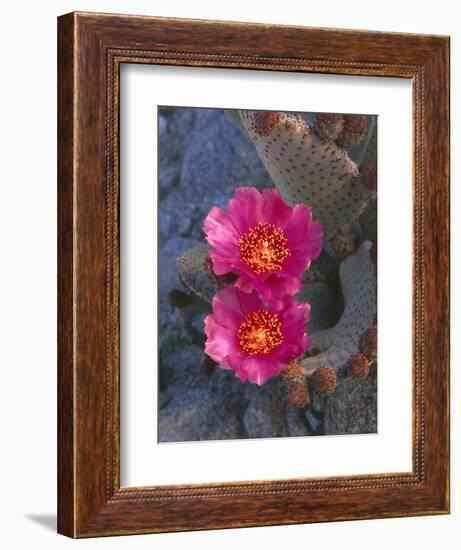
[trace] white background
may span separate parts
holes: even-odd
[[[452,68],[458,71],[452,76],[453,121],[461,120],[458,98],[461,94],[460,59],[461,29],[455,3],[448,0],[411,2],[396,0],[381,2],[331,0],[327,3],[305,3],[294,0],[254,2],[235,0],[230,2],[171,0],[167,2],[83,0],[79,2],[49,0],[45,3],[16,1],[2,5],[2,67],[0,112],[2,176],[0,182],[0,249],[1,253],[0,288],[0,333],[2,380],[0,400],[1,442],[1,545],[6,548],[63,548],[77,545],[84,548],[228,548],[258,546],[275,549],[282,546],[369,549],[387,549],[391,546],[431,549],[436,548],[453,549],[459,546],[461,471],[461,408],[454,398],[452,409],[452,512],[450,516],[385,520],[132,537],[73,542],[55,534],[56,454],[56,142],[56,16],[75,9],[144,14],[395,31],[452,34]],[[453,192],[452,251],[452,281],[461,277],[459,256],[461,231],[458,215],[460,195],[457,183],[461,177],[459,161],[453,154],[452,165]],[[454,285],[452,304],[453,325],[452,392],[458,398],[460,389],[459,366],[461,362],[459,285]],[[460,151],[459,125],[452,124],[452,151]]]
[[[156,484],[254,480],[411,471],[412,429],[411,395],[412,363],[412,93],[410,80],[323,75],[287,74],[265,72],[129,65],[122,68],[121,97],[121,234],[122,238],[121,255],[121,419],[121,484],[128,486],[142,486]],[[157,444],[157,346],[151,335],[157,334],[156,287],[156,231],[157,221],[156,172],[156,105],[180,105],[185,103],[196,106],[258,108],[291,111],[357,112],[378,115],[378,170],[379,247],[378,324],[379,329],[378,434],[341,437],[309,437],[203,442],[193,442],[186,444]],[[298,459],[285,461],[287,454]],[[395,349],[399,349],[399,360],[395,358]],[[395,313],[395,304],[399,304],[397,317]],[[308,463],[301,457],[309,457]]]

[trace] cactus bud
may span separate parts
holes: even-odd
[[[368,358],[362,353],[357,353],[349,359],[348,364],[348,368],[349,372],[353,377],[358,378],[365,378],[368,376],[370,364]]]
[[[256,133],[262,136],[266,136],[272,133],[272,132],[279,122],[280,118],[280,113],[271,111],[257,111],[253,113],[253,117],[254,129]]]
[[[365,136],[367,129],[367,118],[363,115],[344,115],[344,126],[342,131],[336,140],[336,144],[340,147],[348,149],[359,144]]]
[[[288,365],[288,367],[281,372],[281,376],[284,381],[289,382],[303,380],[304,378],[304,372],[297,361],[291,361]]]
[[[314,125],[314,129],[318,136],[323,140],[329,142],[336,140],[342,131],[344,124],[344,116],[339,114],[331,114],[317,113],[313,115]]]
[[[343,261],[347,257],[355,253],[357,248],[356,243],[356,239],[352,233],[345,233],[340,227],[330,240],[330,244],[333,251],[336,257],[339,261]]]
[[[297,408],[302,408],[306,406],[310,403],[309,391],[304,377],[302,380],[288,382],[287,387],[287,400],[290,405]]]
[[[190,304],[192,299],[190,294],[184,292],[178,289],[174,289],[169,292],[167,299],[170,305],[179,309],[185,308]]]
[[[325,366],[316,369],[312,376],[312,382],[314,391],[320,395],[329,395],[335,390],[337,383],[337,379],[335,371],[332,368]]]
[[[371,325],[362,335],[360,338],[359,345],[361,352],[367,356],[371,359],[376,359],[377,349],[377,325]]]
[[[299,362],[295,361],[291,361],[286,369],[282,371],[281,376],[284,381],[287,382],[287,402],[294,407],[301,408],[307,406],[310,402],[309,392],[306,381],[304,371],[300,366]]]

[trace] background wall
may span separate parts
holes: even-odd
[[[2,380],[0,392],[1,451],[0,455],[2,542],[4,548],[34,547],[52,549],[78,544],[85,548],[115,547],[152,548],[233,548],[254,545],[276,548],[280,546],[364,548],[384,549],[397,544],[426,549],[436,547],[455,548],[455,534],[461,522],[460,491],[461,458],[460,435],[460,408],[453,398],[452,417],[452,514],[448,516],[249,529],[80,541],[76,543],[55,534],[56,454],[56,399],[55,390],[56,366],[56,16],[70,11],[80,10],[277,23],[452,35],[452,70],[458,69],[452,80],[452,98],[458,98],[461,92],[460,59],[461,29],[455,3],[449,0],[408,2],[397,0],[375,3],[360,0],[319,2],[234,0],[230,2],[172,0],[154,3],[147,0],[115,0],[26,2],[18,0],[3,6],[0,39],[3,53],[0,92],[1,163],[2,167],[0,210],[0,349]],[[453,234],[452,281],[461,277],[459,255],[453,253],[459,247],[461,226],[456,214],[460,196],[457,185],[460,175],[459,154],[460,130],[453,124],[452,141]],[[452,371],[452,390],[455,396],[460,392],[460,338],[453,342]],[[453,341],[460,330],[459,285],[453,285]],[[452,120],[460,120],[459,102],[453,103]]]

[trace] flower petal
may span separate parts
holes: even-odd
[[[228,355],[220,365],[223,368],[227,368],[233,370],[235,374],[242,382],[246,382],[248,376],[246,371],[243,366],[246,356],[241,350],[240,350]]]
[[[311,340],[306,335],[306,326],[309,316],[310,308],[308,304],[300,304],[286,294],[279,300],[268,304],[261,299],[255,289],[250,293],[244,293],[236,287],[230,284],[218,291],[212,302],[212,313],[205,318],[205,332],[207,336],[205,351],[211,357],[220,364],[221,368],[233,370],[236,376],[243,382],[249,381],[260,385],[281,372],[286,366],[289,361],[298,357],[304,352]],[[276,315],[280,321],[281,341],[269,348],[265,348],[263,353],[251,354],[239,340],[239,329],[246,320],[246,316],[255,312],[259,315],[266,314]],[[256,317],[252,316],[251,320],[252,324]]]
[[[217,323],[212,315],[208,315],[205,319],[205,333],[207,337],[205,345],[205,353],[209,355],[214,360],[218,362],[222,361],[226,356],[238,349],[238,343],[235,331],[229,329]]]
[[[239,233],[241,236],[243,234],[256,225],[263,217],[263,201],[262,196],[258,190],[253,187],[241,187],[236,190],[236,196],[229,201],[227,212],[232,217],[233,222]]]
[[[236,190],[234,199],[230,199],[226,213],[216,207],[212,208],[205,221],[204,228],[207,240],[214,249],[210,251],[214,271],[218,276],[232,272],[238,276],[236,286],[245,293],[257,291],[262,300],[268,302],[280,299],[284,294],[293,295],[301,289],[300,277],[309,266],[311,260],[316,258],[322,250],[323,232],[320,223],[312,221],[312,213],[310,208],[302,204],[297,205],[293,208],[286,204],[275,189],[264,189],[261,194],[255,187],[241,187]],[[264,270],[258,269],[243,260],[239,242],[240,238],[256,227],[259,223],[274,225],[273,231],[282,229],[290,254],[276,268]],[[270,246],[264,240],[264,247]]]
[[[263,300],[269,302],[279,301],[284,295],[292,296],[300,290],[301,286],[300,278],[285,274],[281,276],[274,274],[270,274],[272,275],[262,282],[257,280],[253,282],[254,286]]]
[[[227,285],[216,293],[212,301],[212,306],[213,312],[212,316],[214,321],[218,323],[222,326],[230,329],[235,330],[239,327],[244,317],[244,313],[242,309],[240,297],[237,289],[231,285]]]
[[[249,381],[256,384],[261,385],[265,383],[271,378],[279,373],[286,368],[286,364],[285,364],[270,356],[260,356],[247,357],[244,362],[244,367],[247,373]]]
[[[292,213],[292,208],[285,203],[276,190],[267,188],[262,191],[263,200],[264,198],[263,209],[263,220],[283,229],[291,219]]]
[[[213,207],[208,214],[203,225],[203,229],[208,238],[207,240],[212,244],[216,243],[220,244],[222,239],[230,239],[234,240],[238,239],[238,233],[234,225],[232,216],[217,207]]]

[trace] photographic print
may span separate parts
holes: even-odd
[[[449,126],[449,36],[444,36],[140,16],[73,12],[58,19],[58,506],[58,533],[77,538],[445,514],[450,512]],[[377,202],[380,229],[377,243]]]
[[[180,442],[377,433],[377,116],[368,114],[258,111],[165,106],[158,108],[158,274],[159,358],[158,442]]]

